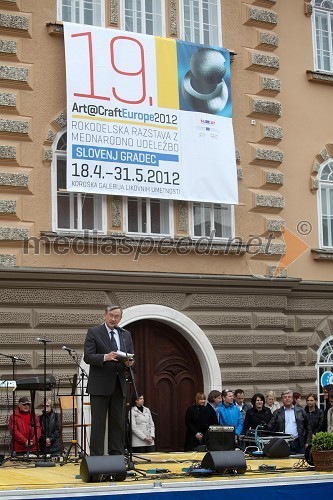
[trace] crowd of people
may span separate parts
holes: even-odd
[[[311,443],[312,435],[321,430],[333,431],[333,386],[326,386],[323,392],[326,407],[324,412],[317,405],[317,394],[311,393],[307,394],[305,409],[301,405],[301,394],[288,390],[281,393],[281,405],[276,399],[275,392],[269,391],[264,395],[258,392],[251,397],[251,404],[245,403],[244,390],[212,390],[206,398],[203,392],[197,393],[194,405],[187,410],[185,417],[186,430],[185,451],[193,450],[206,444],[209,426],[222,425],[233,427],[237,444],[241,445],[245,435],[259,426],[273,432],[283,432],[294,437],[290,442],[291,451],[298,453],[304,452],[305,447]],[[103,324],[88,329],[84,344],[84,361],[90,366],[87,388],[87,392],[90,396],[91,421],[90,454],[99,456],[104,455],[104,442],[107,428],[108,432],[107,453],[111,455],[125,455],[127,417],[126,412],[126,377],[129,373],[133,382],[132,366],[134,362],[134,349],[131,332],[119,326],[123,313],[122,308],[116,304],[111,304],[105,308]],[[55,456],[60,455],[60,419],[58,414],[53,411],[51,401],[47,399],[42,416],[32,415],[29,398],[21,397],[14,413],[10,418],[9,426],[12,439],[11,447],[13,452],[26,453],[40,451]],[[130,447],[137,452],[149,452],[155,450],[155,429],[150,410],[144,406],[144,398],[142,393],[134,395],[129,414],[131,437],[128,442]]]
[[[265,396],[261,393],[255,393],[251,399],[251,404],[245,403],[245,395],[242,389],[233,390],[225,389],[221,392],[217,390],[213,390],[208,394],[207,401],[204,393],[200,392],[196,395],[194,405],[188,408],[185,416],[186,434],[184,450],[189,451],[194,450],[203,445],[207,444],[209,426],[221,425],[233,427],[237,446],[243,446],[247,435],[258,428],[273,432],[281,432],[293,437],[288,441],[291,453],[304,453],[307,446],[311,444],[312,436],[320,431],[333,432],[333,386],[326,386],[323,390],[323,396],[325,404],[325,410],[320,409],[317,404],[318,398],[315,393],[307,393],[305,408],[301,404],[301,394],[288,389],[281,393],[281,404],[276,398],[276,394],[272,391],[268,391]]]

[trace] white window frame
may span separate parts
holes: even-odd
[[[150,236],[155,238],[164,237],[173,237],[174,233],[174,226],[173,205],[173,201],[171,200],[151,198],[142,198],[134,196],[129,197],[123,197],[123,205],[124,223],[124,227],[125,233],[134,236]],[[133,232],[129,231],[128,226],[128,218],[129,214],[128,207],[128,198],[133,198],[139,200],[145,200],[147,203],[146,211],[147,221],[147,232]],[[151,232],[150,201],[158,200],[167,203],[168,205],[169,229],[169,233],[155,233]]]
[[[66,158],[66,151],[57,150],[57,145],[62,135],[66,134],[66,130],[63,129],[57,134],[53,143],[53,156],[51,168],[52,218],[52,230],[58,233],[70,233],[81,234],[85,233],[96,234],[106,234],[107,231],[106,226],[107,217],[106,219],[106,195],[98,195],[94,194],[94,221],[96,221],[96,211],[100,208],[101,213],[97,216],[101,219],[101,229],[82,229],[82,203],[84,200],[85,193],[80,193],[63,191],[69,193],[71,211],[74,212],[74,198],[77,194],[77,227],[76,229],[72,223],[73,219],[73,213],[70,217],[71,223],[71,228],[63,228],[58,226],[58,201],[57,178],[57,162],[60,157]]]
[[[312,21],[313,43],[314,60],[315,70],[326,73],[333,73],[333,6],[333,0],[312,0],[313,10]],[[327,25],[332,28],[328,33],[328,46],[329,44],[328,54],[330,57],[330,69],[324,69],[320,64],[318,58],[318,46],[317,39],[316,20],[319,18],[324,18],[325,16],[327,19]],[[321,58],[323,59],[323,49],[321,46],[320,50],[321,54]],[[326,5],[322,2],[329,2],[326,7],[322,7],[322,5]],[[322,45],[322,36],[320,36],[320,42]],[[322,31],[318,33],[322,35]]]
[[[212,238],[215,241],[227,241],[231,238],[234,238],[235,234],[234,208],[234,205],[228,205],[221,203],[222,204],[217,203],[199,202],[190,202],[190,214],[189,218],[190,224],[190,234],[192,239],[211,238],[211,232],[210,230],[210,235],[205,235],[204,233],[200,235],[195,235],[194,220],[194,204],[198,203],[202,205],[210,205],[210,216],[211,230],[214,225],[214,209],[216,205],[223,207],[228,207],[230,210],[230,222],[231,234],[227,236],[218,237],[214,234]],[[201,223],[204,225],[204,218]]]
[[[72,5],[72,20],[66,22],[71,22],[80,24],[84,24],[84,4],[85,0],[65,0],[66,2],[70,1]],[[105,0],[93,0],[93,9],[94,7],[94,2],[96,6],[98,1],[99,3],[100,1],[101,16],[99,25],[94,18],[94,24],[92,25],[100,27],[105,27]],[[63,22],[62,15],[62,8],[64,0],[57,0],[57,19]],[[76,17],[73,12],[76,8],[79,11],[78,20],[76,20]],[[96,13],[95,16],[96,18]]]
[[[333,195],[333,159],[329,159],[322,164],[318,176],[319,181],[318,192],[318,223],[320,242],[320,248],[325,248],[329,249],[333,248],[333,228],[332,230],[328,223],[328,234],[329,244],[324,244],[323,225],[323,219],[322,202],[323,204],[322,195],[322,188],[325,188],[327,193],[331,190]],[[331,166],[332,172],[332,181],[328,180],[322,180],[322,175],[323,171],[327,166]],[[327,208],[330,209],[330,213],[328,214],[333,220],[333,201],[330,207],[330,199],[326,195],[327,204]]]
[[[166,17],[165,6],[165,0],[152,0],[154,4],[156,3],[160,3],[161,9],[161,33],[153,33],[153,35],[158,36],[166,36],[166,25],[165,21]],[[120,3],[121,28],[125,31],[131,32],[125,24],[125,0],[121,0]],[[146,19],[145,0],[138,0],[141,4],[142,25],[143,29],[141,33],[146,35]],[[153,13],[153,24],[154,22],[154,11]],[[135,15],[136,13],[138,11],[135,11]],[[135,1],[137,0],[132,0]]]
[[[204,41],[203,22],[203,10],[204,0],[188,0],[192,5],[192,12],[193,10],[193,1],[198,1],[200,7],[199,11],[200,41],[195,41],[193,35],[193,31],[194,27],[192,24],[191,29],[192,35],[189,40],[185,38],[185,29],[184,6],[184,0],[180,0],[180,10],[179,14],[180,20],[180,38],[186,41],[191,42],[217,46],[222,46],[222,8],[220,0],[216,0],[217,8],[217,28],[218,32],[217,37],[217,43],[212,42],[210,37],[210,42],[208,43]],[[206,2],[210,2],[210,0],[206,0]]]

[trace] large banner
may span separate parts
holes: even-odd
[[[68,135],[67,186],[69,191],[222,203],[237,204],[237,182],[230,88],[230,56],[226,49],[199,45],[171,39],[69,23],[65,23]]]

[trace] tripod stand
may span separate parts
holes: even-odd
[[[71,399],[72,405],[72,438],[71,443],[63,459],[63,463],[60,465],[64,465],[70,460],[69,458],[71,451],[74,447],[75,449],[79,448],[79,458],[83,458],[86,454],[85,450],[86,434],[85,429],[83,409],[84,399],[84,378],[88,377],[84,369],[79,364],[75,350],[64,347],[65,349],[78,367],[80,371],[80,378],[77,384],[77,376],[75,373],[73,380]],[[80,425],[77,424],[77,406],[75,400],[76,387],[80,387],[80,396],[81,406]],[[78,443],[77,436],[77,430],[79,426],[81,433],[80,438],[81,444]]]

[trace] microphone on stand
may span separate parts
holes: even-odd
[[[52,342],[50,341],[52,340],[49,340],[41,338],[38,337],[38,338],[35,339],[39,342],[48,343]]]
[[[13,357],[12,355],[12,359],[20,361],[25,361],[27,360],[18,357],[14,355]]]
[[[75,350],[65,346],[66,345],[62,346],[62,349],[66,351],[70,354],[72,353],[72,352],[76,354],[76,351]]]

